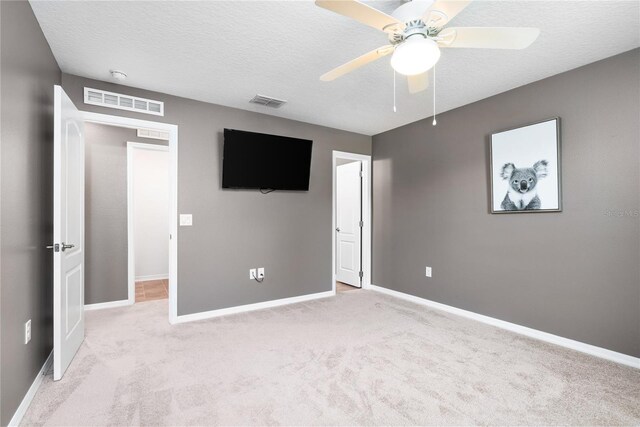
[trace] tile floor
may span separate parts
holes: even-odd
[[[359,288],[353,286],[337,281],[336,284],[336,292],[343,292],[352,290],[359,289]]]
[[[135,303],[155,300],[166,299],[168,298],[168,279],[162,279],[160,280],[152,280],[136,282],[135,289],[136,292],[135,297]]]
[[[135,299],[136,303],[155,300],[166,299],[168,298],[168,279],[163,279],[161,280],[153,280],[136,282],[136,294]],[[359,289],[359,288],[348,285],[341,282],[336,282],[336,292],[344,292]]]

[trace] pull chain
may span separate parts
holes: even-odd
[[[433,71],[433,120],[432,125],[435,127],[437,123],[436,118],[436,68],[434,64]]]
[[[393,76],[393,109],[394,113],[397,112],[396,103],[396,73],[394,69]]]

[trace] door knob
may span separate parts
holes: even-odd
[[[338,226],[336,229],[337,232],[340,232],[340,228]]]
[[[63,242],[61,246],[61,250],[64,251],[67,249],[70,249],[75,247],[75,245],[73,244],[66,244]]]

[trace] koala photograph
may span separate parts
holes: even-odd
[[[541,201],[537,193],[536,187],[539,179],[543,178],[547,176],[547,168],[548,162],[545,160],[540,160],[533,165],[533,167],[518,168],[512,163],[508,163],[503,166],[501,174],[502,178],[509,182],[509,189],[500,206],[505,210],[511,211],[524,209],[528,210],[541,208]]]
[[[491,135],[491,152],[492,196],[491,207],[492,213],[504,213],[561,211],[559,164],[560,159],[559,132],[559,117],[530,125],[496,133]]]

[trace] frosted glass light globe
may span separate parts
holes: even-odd
[[[407,39],[401,44],[397,46],[391,59],[391,65],[396,72],[405,75],[412,75],[421,74],[429,70],[436,64],[440,57],[440,51],[436,42],[420,35],[415,35]]]

